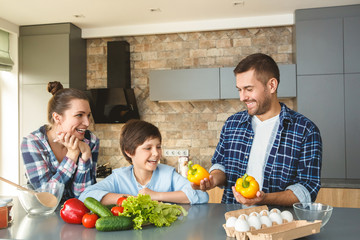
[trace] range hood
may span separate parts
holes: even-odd
[[[134,91],[131,87],[130,60],[130,46],[128,42],[124,41],[114,41],[112,42],[108,42],[107,69],[107,88],[92,89],[87,91],[88,97],[89,95],[92,113],[95,123],[124,123],[131,119],[140,119]]]

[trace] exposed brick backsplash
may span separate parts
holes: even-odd
[[[292,44],[292,36],[293,26],[257,28],[222,31],[215,31],[135,36],[92,39],[87,39],[87,88],[103,88],[107,86],[107,41],[126,41],[130,43],[131,65],[131,82],[134,89],[141,118],[158,126],[162,134],[163,140],[162,145],[163,149],[189,149],[190,159],[208,168],[211,166],[211,158],[217,145],[221,129],[225,121],[230,115],[245,109],[244,105],[237,99],[232,100],[177,102],[152,102],[149,98],[149,74],[150,70],[169,69],[202,68],[235,67],[240,60],[251,53],[261,52],[271,55],[277,63],[292,63],[293,53]],[[100,139],[100,146],[99,165],[109,162],[112,169],[128,165],[121,153],[119,146],[119,137],[122,124],[92,124],[92,130]],[[162,161],[177,168],[177,157],[163,157]],[[290,108],[294,108],[295,99],[282,99]]]

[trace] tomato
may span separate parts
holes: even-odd
[[[119,216],[119,213],[122,213],[124,209],[124,207],[120,206],[115,206],[111,208],[111,212],[112,212],[114,216]]]
[[[89,228],[94,228],[95,226],[95,224],[98,218],[99,218],[96,214],[92,213],[86,213],[82,218],[82,223],[84,227]]]
[[[126,197],[120,197],[117,201],[117,205],[120,206],[122,206],[122,202],[128,198]]]

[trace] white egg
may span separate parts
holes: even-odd
[[[279,209],[275,208],[274,208],[270,210],[270,213],[275,212],[279,214],[281,214],[281,211]]]
[[[286,210],[281,212],[281,217],[288,222],[292,222],[293,220],[293,216],[291,212]]]
[[[261,228],[261,224],[260,219],[255,215],[251,215],[253,216],[249,216],[248,220],[247,220],[250,227],[254,227],[257,230]]]
[[[267,227],[271,227],[272,226],[272,222],[270,218],[268,217],[270,216],[261,216],[260,219],[261,224],[263,224],[267,226]]]
[[[242,214],[237,218],[240,219],[247,220],[248,219],[248,215],[246,214]]]
[[[269,216],[270,212],[269,211],[265,209],[265,210],[260,211],[260,216]]]
[[[273,223],[274,222],[277,223],[279,225],[283,224],[282,223],[282,218],[280,214],[276,212],[271,212],[269,216],[269,217]]]
[[[234,227],[235,225],[235,223],[237,219],[236,217],[229,217],[226,222],[226,227]]]
[[[235,223],[235,230],[239,232],[245,232],[250,230],[250,227],[247,221],[243,219],[240,219],[238,218]]]
[[[257,212],[252,212],[249,214],[249,218],[250,216],[254,216],[259,217],[259,213]]]

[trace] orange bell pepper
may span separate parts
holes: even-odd
[[[243,196],[250,199],[255,197],[257,192],[259,191],[259,185],[255,178],[245,173],[245,174],[242,178],[238,178],[236,182],[235,187],[236,191],[240,193]]]
[[[198,164],[194,164],[190,161],[189,160],[188,166],[189,170],[188,171],[188,175],[187,177],[189,181],[195,183],[196,185],[200,185],[200,181],[204,179],[205,178],[209,179],[209,175],[210,175],[207,170]]]

